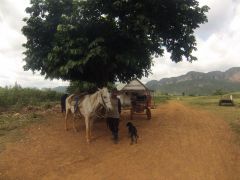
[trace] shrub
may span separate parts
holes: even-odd
[[[31,105],[37,106],[43,103],[44,102],[48,102],[59,101],[62,94],[54,91],[49,90],[45,90],[45,91],[34,88],[21,88],[19,85],[18,87],[14,86],[15,87],[6,87],[4,88],[0,87],[0,107],[5,108],[10,108],[10,107],[18,109],[24,106]]]

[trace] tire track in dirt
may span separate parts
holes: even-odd
[[[239,146],[236,145],[236,137],[234,133],[232,132],[227,123],[215,115],[209,113],[205,111],[202,111],[198,109],[189,109],[191,114],[202,119],[204,126],[207,127],[206,132],[207,130],[206,134],[209,133],[209,139],[211,139],[212,146],[217,148],[215,148],[213,152],[212,150],[213,155],[217,157],[219,162],[218,165],[220,164],[223,166],[222,171],[218,172],[216,172],[218,177],[221,179],[239,179],[239,172],[238,174],[240,167],[239,160]],[[231,176],[228,175],[231,174]]]
[[[25,129],[26,137],[20,142],[8,144],[7,149],[0,154],[0,179],[182,179],[186,180],[231,179],[239,179],[240,175],[240,147],[235,144],[234,139],[234,135],[224,121],[210,113],[184,105],[176,101],[171,102],[161,105],[156,109],[152,110],[152,120],[148,121],[145,116],[135,115],[133,122],[138,129],[140,138],[137,145],[129,145],[130,141],[127,136],[126,122],[129,120],[129,112],[125,112],[123,120],[120,123],[120,142],[116,145],[112,143],[110,133],[106,126],[105,122],[96,122],[94,126],[94,134],[96,138],[90,145],[86,145],[83,121],[80,122],[80,133],[75,133],[72,129],[68,132],[64,131],[64,122],[61,114],[50,114],[46,116],[46,123],[31,126]]]
[[[191,145],[196,147],[198,142],[198,149],[201,159],[207,162],[199,161],[208,168],[206,172],[209,172],[209,175],[213,174],[211,178],[220,179],[239,179],[238,169],[239,171],[238,155],[237,151],[238,147],[234,143],[234,138],[233,134],[226,123],[224,121],[213,115],[204,111],[197,109],[190,108],[179,104],[175,106],[181,106],[181,111],[182,109],[184,115],[187,120],[185,124],[188,130],[192,130],[191,131],[192,136],[188,137],[193,137]],[[233,149],[235,149],[235,154],[233,153]],[[193,143],[195,139],[196,143]],[[197,158],[194,160],[198,160]],[[205,175],[204,174],[203,179]]]

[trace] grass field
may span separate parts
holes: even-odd
[[[225,120],[230,126],[233,130],[235,132],[238,134],[239,141],[240,143],[240,93],[232,93],[235,106],[220,106],[218,105],[220,97],[222,96],[200,96],[192,97],[188,96],[182,97],[176,97],[173,99],[177,99],[194,107],[209,111]],[[227,97],[231,94],[227,94],[229,95],[224,95]]]
[[[4,88],[0,87],[0,150],[3,149],[3,145],[5,142],[9,142],[17,140],[22,137],[21,128],[25,126],[30,123],[39,122],[43,119],[41,115],[38,114],[34,111],[37,109],[41,111],[44,111],[54,106],[59,102],[61,94],[54,91],[48,90],[42,90],[30,88],[21,88],[18,84],[13,87],[6,87]]]
[[[31,88],[22,88],[19,86],[16,86],[12,87],[6,87],[4,88],[0,87],[0,112],[2,111],[15,110],[13,111],[20,110],[24,107],[31,105],[32,106],[43,106],[48,103],[50,103],[56,101],[60,102],[59,101],[62,94],[51,90],[50,89],[46,90],[42,90]]]
[[[6,142],[13,142],[22,138],[23,136],[23,135],[20,129],[31,123],[40,122],[42,122],[43,118],[42,116],[36,113],[31,112],[31,113],[24,114],[14,113],[16,114],[10,113],[5,113],[0,115],[0,151],[4,149],[4,144],[6,144]]]
[[[157,104],[164,103],[171,99],[171,96],[167,95],[156,95],[155,97],[154,95],[154,100],[155,104]]]

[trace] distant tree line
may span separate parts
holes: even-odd
[[[31,88],[22,88],[19,84],[15,83],[15,86],[11,87],[0,87],[0,106],[1,108],[18,107],[18,108],[29,105],[40,105],[45,102],[48,102],[59,101],[60,97],[63,94],[50,90],[52,89],[39,90],[41,89]]]

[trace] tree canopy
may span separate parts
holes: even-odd
[[[71,81],[68,87],[67,88],[67,92],[71,94],[74,93],[83,92],[87,92],[91,94],[92,93],[96,92],[98,89],[98,87],[96,83],[93,83],[81,81]],[[114,89],[115,88],[117,87],[112,83],[111,84],[110,82],[104,85],[110,90]]]
[[[163,55],[165,49],[170,52],[172,61],[177,62],[182,61],[185,57],[187,61],[198,60],[191,54],[196,48],[196,42],[194,34],[194,30],[201,24],[207,22],[207,18],[205,14],[209,9],[207,6],[199,7],[199,3],[195,0],[88,0],[31,0],[31,6],[25,9],[30,16],[23,20],[27,23],[22,29],[23,34],[27,37],[27,42],[22,46],[26,47],[24,60],[26,63],[23,69],[27,70],[38,71],[47,78],[54,79],[52,78],[75,81],[85,81],[103,85],[109,82],[113,82],[117,81],[125,82],[134,77],[140,78],[149,75],[152,64],[152,58]]]

